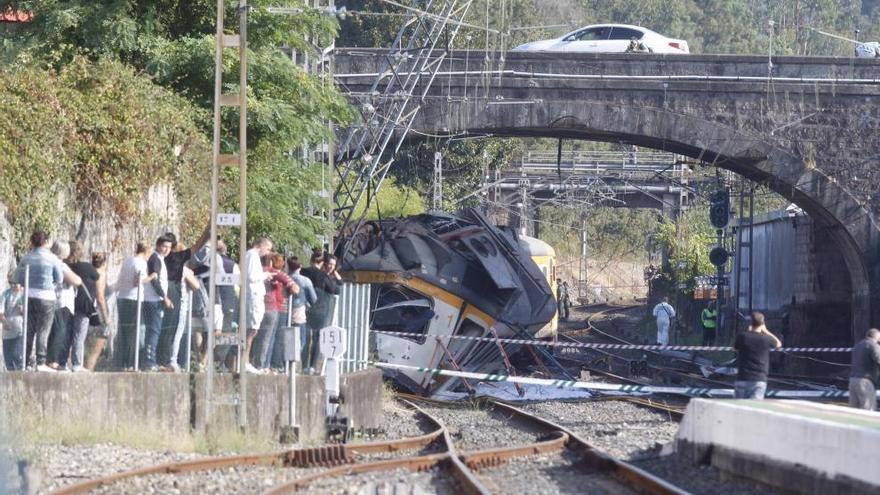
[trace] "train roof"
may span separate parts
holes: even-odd
[[[547,243],[539,239],[523,235],[519,236],[520,245],[529,252],[531,256],[555,256],[555,251],[553,247]]]

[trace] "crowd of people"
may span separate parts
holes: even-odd
[[[213,349],[220,371],[241,369],[251,373],[281,372],[293,361],[301,361],[303,372],[313,373],[320,368],[321,358],[317,343],[320,329],[331,324],[341,281],[334,256],[315,249],[306,268],[299,259],[273,252],[272,240],[260,237],[244,255],[248,277],[240,290],[236,284],[217,284],[214,304],[209,304],[210,250],[207,230],[190,249],[169,232],[158,237],[153,245],[140,242],[122,264],[114,284],[108,282],[106,253],[95,252],[87,262],[80,243],[51,240],[45,232],[37,231],[31,235],[31,248],[9,275],[9,287],[0,294],[0,321],[4,362],[7,371],[29,369],[43,372],[108,370],[179,371],[189,365],[200,372],[208,361],[208,332],[230,336]],[[238,264],[228,256],[228,249],[220,240],[216,248],[216,270],[238,282],[240,275]],[[248,335],[240,350],[237,340],[241,290],[246,294],[245,320]],[[297,331],[301,356],[294,356]],[[115,300],[116,317],[111,319],[110,302]]]

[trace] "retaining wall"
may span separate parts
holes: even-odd
[[[0,402],[6,406],[5,413],[20,416],[23,427],[64,424],[95,432],[95,438],[102,438],[102,433],[127,430],[149,432],[168,438],[189,434],[204,423],[204,375],[161,373],[17,373],[0,373]],[[287,422],[287,376],[247,376],[247,412],[248,432],[264,438],[278,439],[280,428]],[[345,414],[357,428],[378,428],[381,412],[382,390],[381,371],[367,370],[344,376]],[[300,443],[315,444],[326,440],[324,377],[299,375],[297,379],[297,421],[299,425]],[[238,431],[236,406],[217,405],[211,418],[212,434]],[[229,395],[239,387],[238,380],[229,374],[216,374],[215,391]]]

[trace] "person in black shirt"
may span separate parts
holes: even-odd
[[[880,330],[872,328],[867,331],[864,339],[859,342],[853,347],[849,385],[849,406],[869,410],[875,410],[877,404],[876,387],[880,380]]]
[[[176,371],[179,367],[176,362],[172,362],[171,356],[175,343],[180,337],[179,326],[181,315],[186,315],[188,310],[186,306],[191,301],[183,296],[183,267],[205,244],[210,234],[210,226],[208,226],[194,245],[188,249],[177,241],[176,235],[170,232],[165,233],[163,237],[171,241],[171,251],[163,259],[168,280],[166,297],[171,301],[171,306],[167,306],[163,314],[160,337],[157,352],[158,363],[167,369]]]
[[[306,342],[307,350],[304,354],[309,362],[303,362],[303,369],[308,373],[312,373],[319,369],[320,359],[318,344],[319,333],[321,329],[332,324],[332,317],[335,304],[334,296],[339,293],[338,281],[339,277],[335,270],[336,258],[330,255],[326,256],[316,249],[311,256],[311,266],[301,270],[301,275],[305,276],[310,279],[313,284],[318,300],[307,309],[307,326],[308,338]]]
[[[735,398],[763,399],[766,391],[769,368],[769,350],[781,347],[781,341],[767,329],[764,323],[764,314],[754,311],[751,315],[751,322],[747,330],[738,334],[735,341],[734,348],[737,352],[737,377],[735,383]]]
[[[90,317],[97,312],[95,296],[97,292],[96,283],[99,277],[99,273],[91,263],[82,260],[83,252],[81,245],[75,241],[70,241],[70,254],[66,261],[71,270],[82,279],[82,285],[77,288],[74,303],[74,312],[67,324],[67,338],[61,354],[58,359],[58,363],[62,365],[66,363],[69,355],[70,357],[72,372],[85,371],[84,364],[85,343],[88,332]]]

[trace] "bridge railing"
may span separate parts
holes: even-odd
[[[681,172],[683,166],[680,162],[679,156],[671,153],[638,151],[634,152],[592,151],[576,151],[572,150],[563,152],[560,159],[555,151],[529,151],[524,153],[519,160],[519,167],[524,172],[556,171],[557,167],[565,172],[599,173],[607,171],[650,172]]]

